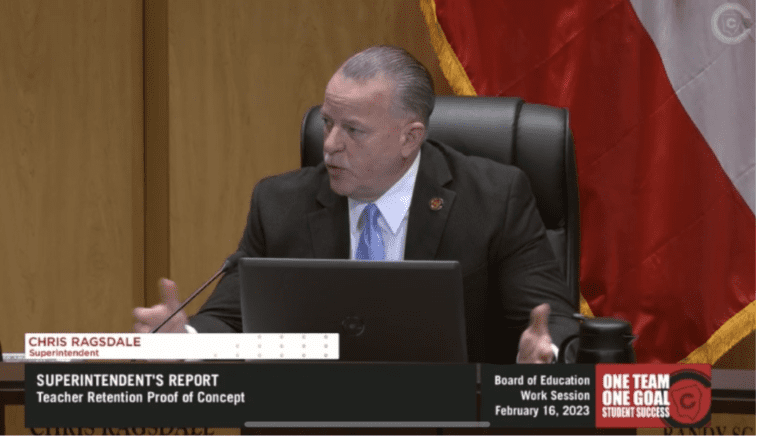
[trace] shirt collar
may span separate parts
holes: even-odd
[[[408,213],[417,176],[420,163],[420,159],[421,153],[419,152],[413,163],[402,177],[378,199],[373,202],[362,202],[348,197],[351,232],[354,233],[358,231],[358,222],[362,212],[368,203],[375,203],[378,207],[392,233],[396,233],[402,221]]]

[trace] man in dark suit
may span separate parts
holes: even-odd
[[[252,257],[458,260],[463,270],[468,351],[471,361],[497,362],[530,362],[549,362],[554,358],[554,348],[575,331],[577,324],[571,317],[574,310],[538,213],[527,177],[519,169],[480,158],[466,157],[442,144],[425,140],[428,121],[434,105],[432,81],[426,69],[404,50],[392,47],[373,47],[351,57],[339,68],[327,86],[321,113],[325,122],[324,164],[261,180],[254,189],[250,211],[239,249]],[[235,270],[225,276],[203,308],[189,322],[182,313],[170,322],[172,331],[241,332],[238,276]],[[149,309],[135,309],[137,332],[147,332],[175,307],[175,290],[172,281],[161,282],[166,303]]]

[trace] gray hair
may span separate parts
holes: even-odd
[[[400,108],[418,116],[425,126],[429,126],[429,119],[434,107],[435,97],[433,82],[428,70],[405,49],[392,46],[373,46],[352,56],[338,69],[347,78],[358,80],[369,80],[381,73],[394,80]]]

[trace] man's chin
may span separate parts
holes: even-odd
[[[354,183],[350,183],[336,177],[333,177],[330,173],[329,178],[331,190],[338,195],[351,198],[363,202],[371,202],[377,199],[380,196],[373,196],[365,195],[362,189],[357,188]]]
[[[329,181],[330,179],[330,187],[333,192],[339,195],[348,197],[351,193],[352,190],[340,181],[336,181],[330,174]]]

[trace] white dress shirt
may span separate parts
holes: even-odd
[[[420,152],[413,163],[403,176],[377,200],[373,202],[362,202],[348,197],[350,240],[350,259],[354,259],[359,240],[366,221],[365,219],[360,220],[364,208],[370,203],[374,203],[378,208],[380,212],[378,223],[383,240],[385,253],[383,258],[387,261],[400,261],[404,259],[405,245],[409,209],[420,163]]]

